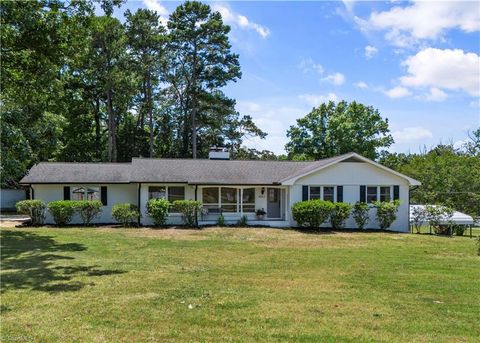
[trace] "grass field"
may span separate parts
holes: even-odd
[[[333,233],[311,234],[291,230],[214,228],[197,230],[35,228],[31,229],[1,229],[1,342],[251,342],[255,341],[340,342],[478,342],[480,335],[480,258],[476,255],[475,240],[464,237],[449,238],[424,235],[375,233]]]

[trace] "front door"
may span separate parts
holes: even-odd
[[[281,217],[280,204],[280,189],[276,188],[267,188],[267,217],[270,218],[279,218]]]

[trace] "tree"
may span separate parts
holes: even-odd
[[[211,11],[210,6],[194,1],[187,1],[181,5],[171,14],[168,26],[170,31],[168,48],[169,71],[166,78],[167,82],[171,83],[176,97],[185,118],[190,118],[191,126],[191,142],[193,159],[197,157],[197,118],[200,107],[200,97],[202,93],[215,91],[224,86],[230,81],[235,81],[241,77],[238,55],[231,52],[231,46],[228,39],[229,27],[223,23],[220,13]],[[184,131],[184,140],[190,136],[188,131]]]
[[[128,44],[130,55],[134,63],[135,71],[139,76],[137,86],[140,91],[137,97],[139,105],[137,109],[138,113],[137,129],[144,130],[145,120],[146,115],[149,122],[149,156],[154,157],[154,101],[155,95],[158,91],[158,87],[161,77],[162,66],[164,63],[164,55],[166,39],[165,29],[160,22],[160,17],[155,11],[140,9],[133,14],[129,10],[125,13],[126,19],[126,33],[128,40]]]
[[[377,158],[379,154],[378,149],[389,147],[394,142],[388,127],[388,119],[383,119],[378,111],[372,107],[354,102],[341,101],[337,104],[331,101],[327,104],[322,104],[318,107],[313,109],[307,116],[297,120],[297,125],[292,125],[286,134],[290,140],[285,147],[290,159],[294,159],[298,155],[303,155],[302,159],[322,159],[350,152],[356,152],[366,157],[373,159]]]

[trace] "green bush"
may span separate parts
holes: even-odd
[[[387,202],[375,201],[374,204],[377,210],[376,216],[380,229],[384,230],[390,227],[396,219],[397,213],[400,203],[398,200]]]
[[[153,219],[155,226],[161,226],[165,224],[168,216],[168,212],[171,205],[169,201],[165,199],[149,199],[146,205],[147,214]]]
[[[452,226],[451,219],[453,215],[454,210],[446,206],[440,205],[429,205],[425,206],[426,218],[429,224],[433,229],[436,234],[442,235],[446,235],[450,234]]]
[[[40,225],[44,224],[46,211],[46,206],[44,202],[40,200],[24,200],[16,203],[16,209],[18,213],[30,216],[32,225]]]
[[[132,204],[126,203],[118,204],[113,206],[112,211],[112,216],[115,220],[123,225],[123,227],[133,226],[137,225],[137,221],[140,215],[138,207]]]
[[[356,202],[353,207],[353,211],[352,214],[358,228],[360,229],[364,229],[368,222],[370,218],[369,216],[369,212],[370,208],[368,204],[364,202]]]
[[[192,227],[196,225],[196,218],[198,213],[202,208],[202,203],[198,201],[192,200],[178,200],[174,201],[173,205],[176,211],[182,214],[182,218],[184,225]]]
[[[52,216],[55,223],[60,226],[68,224],[71,222],[72,218],[76,211],[76,201],[66,200],[59,200],[57,201],[53,201],[48,204],[48,210]]]
[[[454,233],[455,231],[455,235],[459,236],[463,236],[466,229],[467,228],[463,225],[455,224],[452,225],[453,231]]]
[[[222,215],[220,215],[217,220],[217,225],[221,227],[224,226],[225,226],[225,217]]]
[[[334,205],[331,201],[315,200],[309,200],[295,203],[292,207],[293,218],[297,223],[298,225],[303,227],[318,228],[329,218],[332,213],[334,209]]]
[[[334,205],[333,210],[330,216],[330,222],[332,226],[332,228],[336,229],[340,229],[344,227],[345,223],[345,222],[349,217],[352,211],[352,205],[345,203],[341,202],[338,202],[333,204]]]
[[[248,217],[246,215],[242,215],[239,220],[238,220],[236,225],[239,227],[244,227],[248,226]]]
[[[78,213],[82,220],[84,226],[90,225],[91,221],[101,213],[103,205],[101,201],[96,200],[92,201],[85,200],[81,201],[75,201],[75,206]]]
[[[420,234],[422,224],[425,222],[426,218],[426,211],[423,207],[417,206],[419,207],[414,207],[414,208],[411,215],[411,219],[413,226],[418,234],[419,232]]]

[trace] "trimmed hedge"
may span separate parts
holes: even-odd
[[[33,225],[41,225],[45,222],[46,209],[46,205],[43,201],[39,200],[24,200],[16,203],[16,209],[18,213],[30,216]]]
[[[333,210],[330,216],[330,222],[332,226],[332,228],[336,229],[340,229],[344,228],[345,224],[345,222],[349,217],[352,211],[352,205],[351,205],[347,203],[340,202],[336,202],[338,203],[333,203]]]
[[[76,209],[80,216],[84,225],[86,226],[90,225],[91,221],[96,217],[102,212],[102,207],[103,205],[101,201],[97,200],[91,201],[86,200],[84,201],[75,201]]]
[[[364,202],[358,202],[354,203],[352,215],[355,221],[358,228],[360,229],[364,229],[368,222],[370,218],[369,215],[369,210],[370,208],[368,204]]]
[[[331,201],[315,200],[309,200],[295,203],[292,207],[293,218],[299,226],[314,228],[319,228],[330,216],[334,210],[334,205]]]
[[[398,209],[401,203],[397,200],[394,201],[386,202],[375,201],[374,204],[377,210],[376,216],[380,229],[384,230],[390,227],[396,219]]]
[[[65,225],[70,223],[74,214],[76,210],[76,206],[77,206],[75,201],[67,200],[59,200],[57,201],[53,201],[48,204],[48,210],[52,216],[55,223],[60,226]]]
[[[139,211],[137,206],[132,204],[126,203],[117,204],[112,207],[112,216],[115,220],[123,225],[123,227],[135,226],[137,225],[137,221],[140,215]]]
[[[173,202],[174,210],[182,214],[182,218],[184,225],[192,227],[196,226],[196,217],[198,213],[202,208],[202,203],[198,201],[192,200],[178,200]]]
[[[147,214],[153,219],[155,226],[160,226],[165,224],[168,216],[168,212],[171,205],[169,201],[165,199],[151,199],[147,201],[146,208]]]

